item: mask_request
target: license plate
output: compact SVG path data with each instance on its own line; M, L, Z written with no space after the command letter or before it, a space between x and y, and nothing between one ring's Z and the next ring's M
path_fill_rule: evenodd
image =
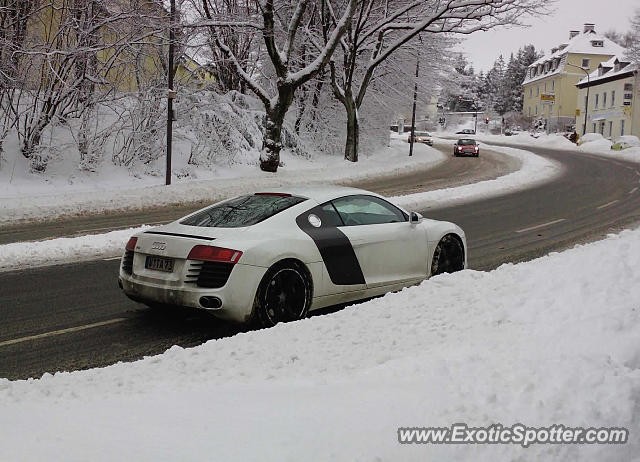
M173 259L169 258L154 256L147 256L145 263L145 268L152 270L166 272L173 272L174 263Z

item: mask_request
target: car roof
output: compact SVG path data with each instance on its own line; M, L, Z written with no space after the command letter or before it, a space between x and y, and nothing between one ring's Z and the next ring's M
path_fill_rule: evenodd
M319 185L315 186L297 186L277 188L262 189L255 192L260 193L287 193L296 196L311 199L321 203L341 197L349 195L358 195L356 194L370 195L382 197L375 193L365 190L357 188L332 185Z

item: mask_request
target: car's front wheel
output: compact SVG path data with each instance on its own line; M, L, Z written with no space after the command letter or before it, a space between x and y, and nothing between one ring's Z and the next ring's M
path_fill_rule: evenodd
M312 285L310 276L305 266L296 261L285 261L272 266L265 274L258 289L254 303L254 312L256 320L261 327L270 327L282 322L295 321L306 317L311 304L312 294Z
M446 273L451 273L463 270L465 262L463 243L453 234L448 234L443 237L438 244L435 249L431 267L431 276Z

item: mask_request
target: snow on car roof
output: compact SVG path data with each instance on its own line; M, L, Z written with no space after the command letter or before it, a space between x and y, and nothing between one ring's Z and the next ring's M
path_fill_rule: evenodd
M348 195L360 194L373 195L377 196L379 195L369 191L357 188L332 185L319 185L315 186L296 186L292 187L268 189L257 191L255 193L287 193L296 196L312 199L320 203L325 202L340 197Z

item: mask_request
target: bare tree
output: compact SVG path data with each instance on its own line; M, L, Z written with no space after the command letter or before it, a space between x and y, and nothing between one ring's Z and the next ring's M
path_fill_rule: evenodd
M634 15L630 20L631 24L631 28L630 32L626 36L628 37L627 52L626 57L635 63L640 64L640 9L636 9Z
M281 137L284 118L293 101L296 90L318 75L327 64L351 20L358 0L344 0L342 13L334 12L334 21L327 26L325 44L314 49L313 58L302 66L297 66L295 49L301 41L305 41L307 37L299 38L297 33L306 25L305 14L312 1L308 0L299 0L292 4L282 1L276 6L275 0L253 0L262 18L256 17L240 22L214 16L211 6L212 0L202 0L202 5L212 39L227 59L231 61L246 85L264 104L266 115L265 129L260 159L260 168L265 171L276 172L280 161ZM275 75L275 82L271 82L275 88L275 94L269 91L243 69L242 64L222 35L221 30L233 26L237 32L240 28L260 29L268 58ZM318 0L323 5L328 5L330 0Z
M146 47L158 41L154 38L161 32L155 27L163 14L163 9L147 9L136 0L57 0L40 3L37 11L31 14L30 21L36 25L26 32L30 39L12 53L18 72L26 77L21 89L18 102L13 104L19 108L16 126L23 156L29 159L33 170L44 171L47 165L47 156L42 154L41 141L44 130L53 123L67 124L73 119L80 119L77 140L82 165L88 165L93 162L89 136L90 114L97 103L115 97L116 91L132 86L133 69L130 51L139 43Z
M354 17L340 43L343 57L340 69L333 60L330 64L332 88L335 96L343 105L347 114L347 136L345 148L345 158L354 162L358 160L359 123L358 110L365 100L365 96L377 70L393 53L413 40L420 34L434 34L445 33L468 34L502 25L516 23L521 15L538 11L542 2L534 0L360 0ZM334 22L337 17L331 7L327 10Z

